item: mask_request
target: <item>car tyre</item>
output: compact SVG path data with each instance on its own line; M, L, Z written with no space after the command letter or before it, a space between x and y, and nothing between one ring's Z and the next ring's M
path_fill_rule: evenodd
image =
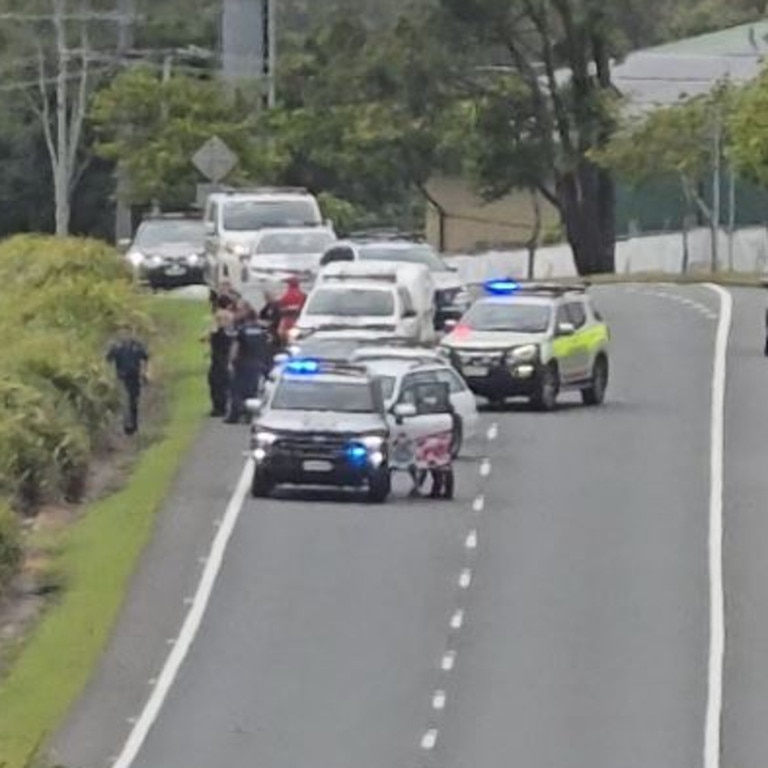
M391 476L388 468L385 468L371 475L369 480L368 497L369 502L377 504L385 503L391 492Z
M591 385L581 390L582 402L588 406L595 406L600 405L604 402L608 379L609 368L607 359L601 354L596 360L594 365Z
M536 410L546 412L550 412L556 409L560 385L559 374L556 365L550 363L542 372L538 382L536 391L531 399L531 403Z
M251 494L253 498L268 498L274 488L274 484L268 476L264 473L257 470L254 473L251 486Z
M451 441L451 455L452 459L457 459L459 456L463 446L463 423L460 418L454 426Z

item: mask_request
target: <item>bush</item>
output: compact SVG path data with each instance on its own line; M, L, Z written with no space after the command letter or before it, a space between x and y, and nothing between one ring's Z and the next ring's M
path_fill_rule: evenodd
M19 527L18 522L7 506L0 505L0 597L4 593L20 565L22 558L22 552Z

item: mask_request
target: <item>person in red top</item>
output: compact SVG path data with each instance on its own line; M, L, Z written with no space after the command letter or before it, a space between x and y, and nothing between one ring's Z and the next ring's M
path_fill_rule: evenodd
M279 335L282 342L286 344L288 340L287 334L294 325L299 316L307 298L306 294L301 290L299 278L295 277L291 277L287 282L288 288L278 302L280 310L280 318Z

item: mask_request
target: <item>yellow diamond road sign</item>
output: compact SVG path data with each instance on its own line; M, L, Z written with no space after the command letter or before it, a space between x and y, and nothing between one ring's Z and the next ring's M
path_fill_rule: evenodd
M207 179L215 184L221 182L236 166L238 162L238 156L217 136L213 136L199 149L192 158L193 164Z

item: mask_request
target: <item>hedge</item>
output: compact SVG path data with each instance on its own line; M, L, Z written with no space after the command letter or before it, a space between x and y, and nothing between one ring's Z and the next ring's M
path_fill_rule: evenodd
M0 505L31 516L46 502L78 502L83 495L90 461L102 445L119 409L120 395L115 377L104 359L107 344L119 325L127 322L142 336L153 332L151 318L143 311L141 297L136 293L128 267L116 251L101 241L73 238L62 239L36 235L21 235L0 243L0 333L6 341L0 361ZM0 512L0 588L18 562L14 554L16 546L7 512Z

